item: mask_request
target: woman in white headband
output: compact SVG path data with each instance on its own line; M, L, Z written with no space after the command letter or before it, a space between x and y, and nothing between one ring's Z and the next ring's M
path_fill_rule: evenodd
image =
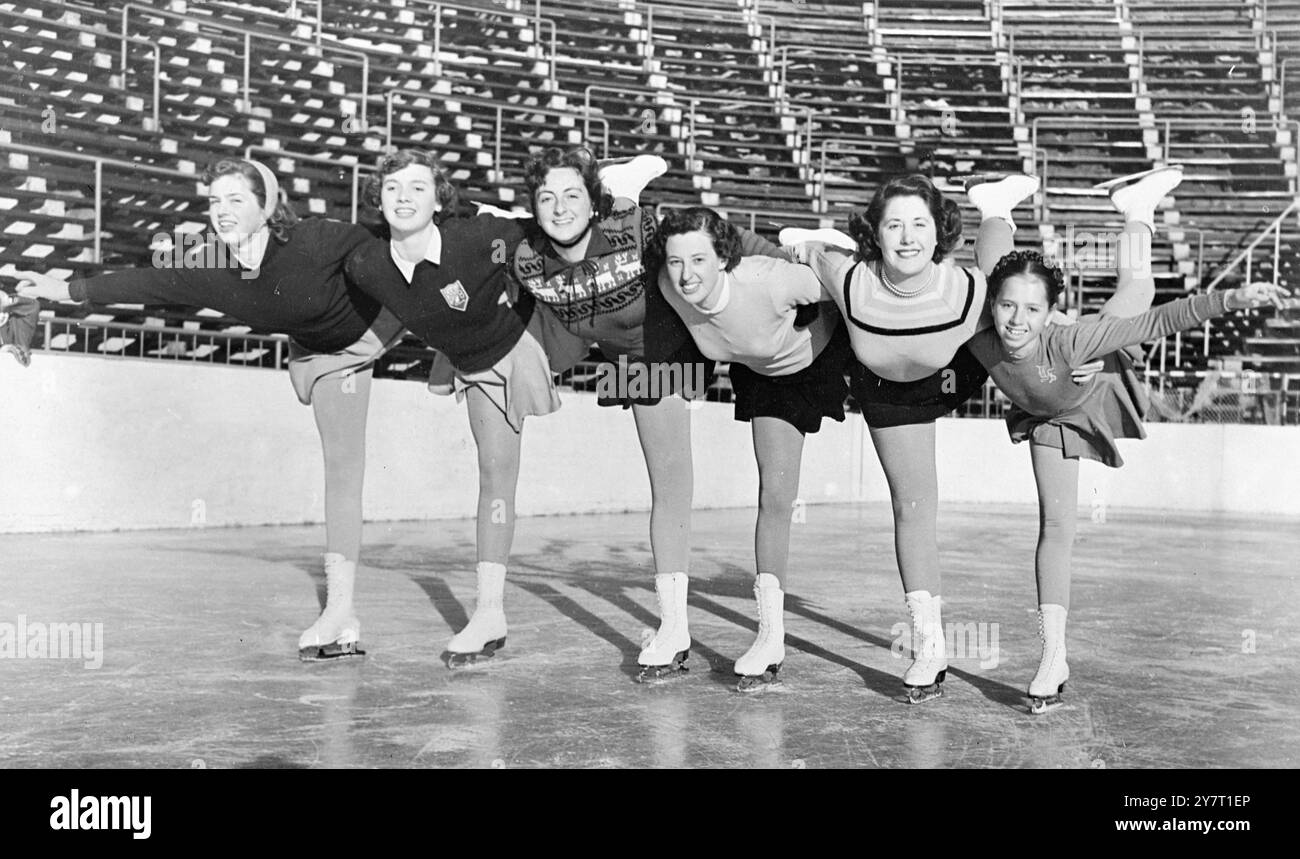
M342 271L349 252L374 237L362 226L317 218L299 219L287 205L272 171L258 162L230 159L216 162L207 172L209 216L214 233L205 244L180 255L155 254L155 265L66 282L35 272L21 272L20 295L57 301L71 300L105 304L179 305L214 309L263 332L283 332L291 338L289 372L300 402L312 405L324 452L327 604L315 623L299 637L299 656L308 661L363 653L358 647L360 626L352 605L355 572L360 553L366 421L374 360L401 339L404 327L376 301L352 287Z

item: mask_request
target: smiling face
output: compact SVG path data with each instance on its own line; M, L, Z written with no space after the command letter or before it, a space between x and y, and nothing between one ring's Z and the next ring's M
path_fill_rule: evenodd
M716 305L722 282L721 276L726 264L717 254L711 236L704 229L691 232L672 235L667 239L665 247L665 271L678 295L691 304L707 311Z
M394 235L403 235L417 232L427 227L442 207L437 198L437 186L432 170L427 166L420 164L412 164L384 176L380 194L381 210Z
M892 282L901 284L904 280L923 273L933 258L937 242L937 233L934 217L924 199L914 195L892 197L885 205L876 233L876 240L881 252L882 261Z
M1041 279L1033 275L1017 274L1009 277L1003 282L993 303L992 312L995 330L1006 348L1014 357L1021 357L1027 353L1046 326L1051 309L1047 296L1047 290Z
M236 174L225 174L215 179L211 184L208 200L210 221L218 236L228 243L256 232L266 224L261 205L249 182L244 176Z
M573 168L558 167L549 170L544 181L537 189L534 201L534 211L538 223L547 236L563 247L576 243L586 234L594 214L594 205L580 173Z

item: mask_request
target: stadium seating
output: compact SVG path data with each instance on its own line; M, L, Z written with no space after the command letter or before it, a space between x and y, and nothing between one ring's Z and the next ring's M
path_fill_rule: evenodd
M539 147L587 140L610 157L654 151L669 160L670 172L647 189L646 202L663 206L714 205L771 237L781 225L840 225L892 173L920 170L953 192L971 174L1029 169L1044 175L1045 191L1018 211L1018 244L1064 254L1082 234L1100 235L1119 227L1097 181L1167 163L1184 163L1188 178L1161 212L1155 264L1161 302L1203 285L1220 274L1297 197L1296 144L1300 101L1300 3L1295 0L1062 0L808 0L703 0L647 4L621 0L324 2L319 32L316 3L204 0L132 4L123 43L122 2L0 1L6 56L14 58L14 73L1 77L0 274L33 265L72 274L149 263L153 235L205 227L195 174L215 158L251 152L274 166L303 214L368 218L354 188L388 146L434 148L443 155L466 201L518 206L522 162ZM1269 372L1299 371L1295 311L1241 315L1179 339L1159 360L1192 371L1225 356ZM58 333L81 352L174 354L175 335L90 329ZM229 330L234 321L199 315L113 308L109 322L190 331ZM1070 300L1085 313L1103 301L1114 281L1103 260L1075 259ZM1277 232L1279 281L1295 286L1300 223L1292 217ZM94 254L93 164L55 157L57 153L106 158L98 260ZM388 358L395 375L417 376L430 356L413 341ZM231 361L271 362L276 349L255 343L223 350ZM1257 248L1252 276L1273 277L1273 255ZM84 318L86 312L59 306L60 317ZM1245 275L1241 265L1222 279L1228 286Z

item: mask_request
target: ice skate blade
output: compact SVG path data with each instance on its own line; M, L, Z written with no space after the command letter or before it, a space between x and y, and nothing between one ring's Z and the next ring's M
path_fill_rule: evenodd
M1030 712L1034 715L1041 715L1050 711L1058 708L1064 704L1062 694L1065 687L1065 682L1061 682L1056 693L1044 696L1036 696L1030 695Z
M913 685L905 684L907 689L907 700L909 704L919 704L934 699L942 697L943 693L942 685L946 678L946 668L938 672L932 683L924 685Z
M1010 173L989 172L987 173L975 174L964 179L962 189L968 191L978 185L1000 181L1014 174Z
M445 662L448 668L453 670L468 667L479 661L493 658L497 651L504 648L506 639L504 637L485 643L481 650L473 652L456 652L448 651L445 657Z
M358 642L334 642L323 645L315 645L299 649L299 660L305 662L319 662L354 657L364 656L366 652L360 649Z
M641 665L639 674L635 677L635 682L642 684L658 684L681 678L689 673L689 668L685 663L689 655L689 650L675 654L672 662L666 665L654 666Z
M737 684L737 691L743 693L750 693L759 692L782 683L778 675L782 664L769 665L762 675L736 675L740 678Z
M1064 705L1064 701L1060 695L1054 695L1044 698L1031 698L1030 713L1034 715L1042 715L1052 711Z
M943 697L943 689L941 684L934 684L930 686L916 687L908 687L907 702L910 706L924 703L928 701Z
M1155 168L1108 180L1094 185L1093 189L1112 191L1121 187L1133 184L1148 176L1167 170L1178 169L1186 169L1180 164L1170 164L1165 167Z

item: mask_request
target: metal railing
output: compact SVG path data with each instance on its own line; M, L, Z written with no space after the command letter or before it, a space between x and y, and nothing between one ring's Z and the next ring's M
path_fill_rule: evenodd
M441 75L441 61L439 57L441 46L442 9L452 9L480 14L494 14L509 18L527 17L521 13L508 10L499 10L446 2L442 0L407 0L412 4L421 6L434 10L434 33L433 58L436 73ZM540 0L537 0L532 18L534 26L534 43L540 45L542 37L541 30L542 25L550 26L550 47L548 79L553 92L556 88L557 24L555 20L542 17Z
M1219 274L1205 287L1207 292L1211 291L1229 275L1244 263L1244 279L1249 282L1252 275L1253 250L1272 234L1274 242L1273 251L1273 283L1277 286L1279 277L1281 252L1280 248L1281 232L1281 225L1292 213L1300 213L1300 198L1293 202L1276 218L1249 244L1221 270ZM1296 225L1300 228L1300 217Z
M315 29L313 40L319 49L322 42L323 20L323 8L324 0L314 0L314 4L316 9ZM298 19L298 12L297 10L298 0L290 0L289 7L289 17L292 19Z
M343 166L351 166L351 219L355 224L358 215L360 188L360 172L364 170L374 172L378 168L371 165L362 165L355 160L349 165L332 156L315 155L293 152L268 146L250 145L245 148L245 159L251 159L254 152L273 154L278 157L327 164L333 167Z
M1287 64L1298 63L1298 58L1294 57L1288 57L1281 60L1279 64L1278 76L1279 88L1279 113L1282 117L1286 117ZM1293 145L1298 142L1293 140Z
M800 57L819 57L843 59L843 52L820 51L799 45L782 45L776 49L780 66L779 89L782 100L788 101L786 94L789 84L788 79L789 53L792 49L798 51ZM895 55L885 52L878 55L874 54L860 61L864 63L884 64L899 67L895 78L897 100L901 106L902 96L902 60ZM887 93L888 89L881 91Z
M396 87L386 91L382 96L371 96L371 98L383 98L386 111L386 126L385 151L392 153L393 149L393 101L396 96L403 95L414 98L427 98L486 107L495 111L495 133L493 143L493 170L499 173L501 168L501 144L506 106L497 101L450 94L424 92L401 87ZM604 125L602 158L608 156L610 135L608 122L598 117L587 117L573 112L521 105L509 105L508 109L512 112L569 118L579 121L594 121ZM589 137L589 124L583 136L585 142Z
M369 89L370 61L367 52L330 45L318 45L312 41L262 32L217 22L207 21L185 14L172 12L138 4L129 3L123 6L121 33L124 37L128 35L130 13L134 10L145 17L160 17L181 20L198 26L243 35L243 102L241 106L243 112L252 113L251 86L251 69L252 43L255 38L282 44L295 44L319 49L322 59L326 50L347 56L359 57L362 74L360 106L360 121L362 130L366 127L366 95ZM124 41L121 53L121 72L124 76L127 64L127 49Z
M730 221L732 214L748 218L748 223L744 225L750 232L758 233L758 218L763 217L770 219L768 225L774 227L782 227L790 225L783 221L775 219L794 214L803 217L820 221L819 216L815 213L791 213L773 209L761 209L749 207L724 206L712 207ZM699 206L698 203L661 203L656 204L655 211L655 218L661 219L665 210L682 210Z
M675 102L679 96L686 104L686 114L683 118L688 129L681 139L693 158L693 143L696 118L696 104L715 104L727 106L751 106L761 108L778 118L794 116L792 112L782 109L772 100L702 96L665 90L590 85L585 87L583 104L584 122L604 122L606 126L606 148L608 148L609 122L602 117L592 115L591 97L593 92L604 92L623 95L631 94L672 98L672 104L661 104L661 108L683 109ZM801 111L805 121L804 165L810 164L812 151L812 126L813 110L804 107ZM589 136L589 127L584 124L584 136ZM638 120L627 116L629 122Z
M1036 117L1031 122L1031 148L1036 152L1042 152L1043 168L1040 177L1042 181L1039 196L1042 200L1041 207L1041 221L1050 223L1050 212L1045 204L1050 172L1048 151L1038 143L1040 127L1057 127L1074 128L1088 126L1123 129L1130 128L1140 133L1149 130L1136 119L1112 119L1088 117ZM1177 128L1186 128L1212 130L1243 127L1241 120L1198 119L1165 119L1157 121L1154 129L1158 132L1157 143L1162 149L1161 161L1167 164L1171 161L1172 129ZM1256 127L1266 130L1293 129L1296 135L1300 135L1300 121L1286 121L1266 120L1264 124Z
M260 367L263 354L271 356L274 369L282 368L288 359L288 336L198 330L161 325L89 320L53 315L40 320L42 338L36 349L40 351L122 359L165 360L184 360L190 362L233 366ZM92 337L77 335L87 331L104 332L104 337L99 339L99 348L91 349ZM149 338L158 338L158 345L146 351ZM69 338L54 346L60 336Z
M767 25L768 33L768 52L770 60L775 61L776 41L776 20L774 16L753 12L753 19L761 25L765 19ZM654 44L654 5L649 3L639 3L635 4L644 10L643 14L646 25L646 44L652 48ZM749 21L743 11L732 12L719 9L697 9L696 14L706 12L714 18L727 18L734 14L739 18L740 22L747 25ZM685 13L688 9L684 7L674 7L674 11ZM648 64L653 54L652 49L646 59Z
M1251 283L1255 249L1271 236L1273 240L1272 259L1272 283L1278 286L1281 272L1281 228L1284 221L1293 214L1300 215L1300 197L1294 201L1251 242L1228 263L1223 268L1204 288L1207 293L1212 291L1230 275L1239 268L1243 268L1243 282ZM1210 319L1204 323L1203 354L1208 357L1212 323ZM1300 228L1300 216L1296 225Z
M132 173L148 173L179 178L195 182L200 181L197 175L180 171L111 158L84 154L22 144L0 141L0 149L38 156L43 158L73 160L94 165L94 191L93 262L98 264L102 259L101 247L103 224L103 171L105 166L117 167Z
M823 138L818 141L819 165L817 176L817 214L824 216L828 213L829 206L827 197L826 166L827 145L863 147L868 141L862 139L840 138L830 138ZM863 154L862 150L855 152L850 151L850 154Z
M108 32L100 29L57 21L47 21L43 19L33 19L28 16L5 9L0 9L0 16L19 19L27 22L38 21L44 26L56 26L61 29L85 33L97 37L105 37L123 41L122 52L125 53L127 41L151 49L153 63L152 106L153 130L160 128L160 106L161 48L150 40L144 38ZM126 76L124 72L121 76L121 90L126 91Z

